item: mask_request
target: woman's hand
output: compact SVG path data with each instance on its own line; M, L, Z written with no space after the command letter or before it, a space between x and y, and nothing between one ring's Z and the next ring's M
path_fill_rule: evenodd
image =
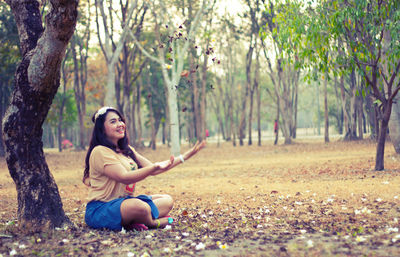
M154 163L155 169L152 173L152 175L157 175L166 171L170 169L173 165L174 161L174 157L172 155L169 160L158 162Z
M172 155L169 160L154 163L154 171L150 174L154 176L162 173L167 171L172 168L178 165L183 162L179 159L181 158L176 158ZM185 160L189 159L203 148L205 147L206 143L206 141L201 141L203 142L198 142L190 149L181 156Z
M184 161L190 158L198 152L205 147L206 143L206 141L204 140L200 142L198 140L196 143L193 147L183 154Z

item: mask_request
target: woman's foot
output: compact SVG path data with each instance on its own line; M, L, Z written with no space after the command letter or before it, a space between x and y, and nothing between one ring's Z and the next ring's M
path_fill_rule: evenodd
M129 230L143 231L148 230L148 227L146 225L138 223L131 223L130 225L126 226L126 229Z
M153 226L149 226L149 228L157 229L160 228L164 228L168 225L171 225L174 221L174 219L170 216L167 216L157 219L154 220L155 225Z

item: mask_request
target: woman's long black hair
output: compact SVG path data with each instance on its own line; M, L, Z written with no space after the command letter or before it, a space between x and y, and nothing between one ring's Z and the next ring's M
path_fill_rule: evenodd
M92 151L96 146L101 145L109 148L116 152L117 146L108 140L105 131L104 123L108 112L115 112L121 119L125 124L125 120L119 111L111 107L107 107L106 111L96 117L97 112L93 115L92 120L95 125L93 129L92 136L85 160L85 167L83 177L83 183L87 185L91 185L88 180L89 176L89 170L90 168L89 163L89 159ZM137 160L135 154L129 146L129 139L125 130L125 136L118 141L118 148L124 155L129 157L133 159L140 168L141 168L140 164Z

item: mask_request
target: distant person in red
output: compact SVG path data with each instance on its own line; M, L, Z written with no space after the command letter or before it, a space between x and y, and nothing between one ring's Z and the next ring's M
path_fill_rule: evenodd
M61 144L62 144L62 148L65 149L74 147L73 146L73 145L71 141L67 139L64 139Z
M205 131L205 136L208 137L209 137L209 130L207 128Z
M278 132L278 123L276 119L274 122L274 134L276 135Z

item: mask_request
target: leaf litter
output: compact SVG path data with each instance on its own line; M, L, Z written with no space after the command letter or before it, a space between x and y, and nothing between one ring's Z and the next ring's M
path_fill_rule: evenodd
M228 144L216 145L210 144L193 159L169 172L138 183L138 194L168 193L176 200L172 215L176 221L173 225L161 230L115 232L89 229L83 222L87 189L80 182L84 153L46 151L46 158L58 185L66 213L75 225L46 232L28 235L21 233L16 216L17 209L15 188L6 168L5 161L0 159L0 256L116 256L323 256L358 256L362 255L389 256L400 255L400 212L399 197L400 193L399 158L390 147L386 148L385 171L373 172L375 146L373 142L366 140L354 142L332 142L329 147L317 142L301 142L288 146L278 145L232 147ZM162 146L155 152L141 148L144 155L155 161L168 157L169 150Z

